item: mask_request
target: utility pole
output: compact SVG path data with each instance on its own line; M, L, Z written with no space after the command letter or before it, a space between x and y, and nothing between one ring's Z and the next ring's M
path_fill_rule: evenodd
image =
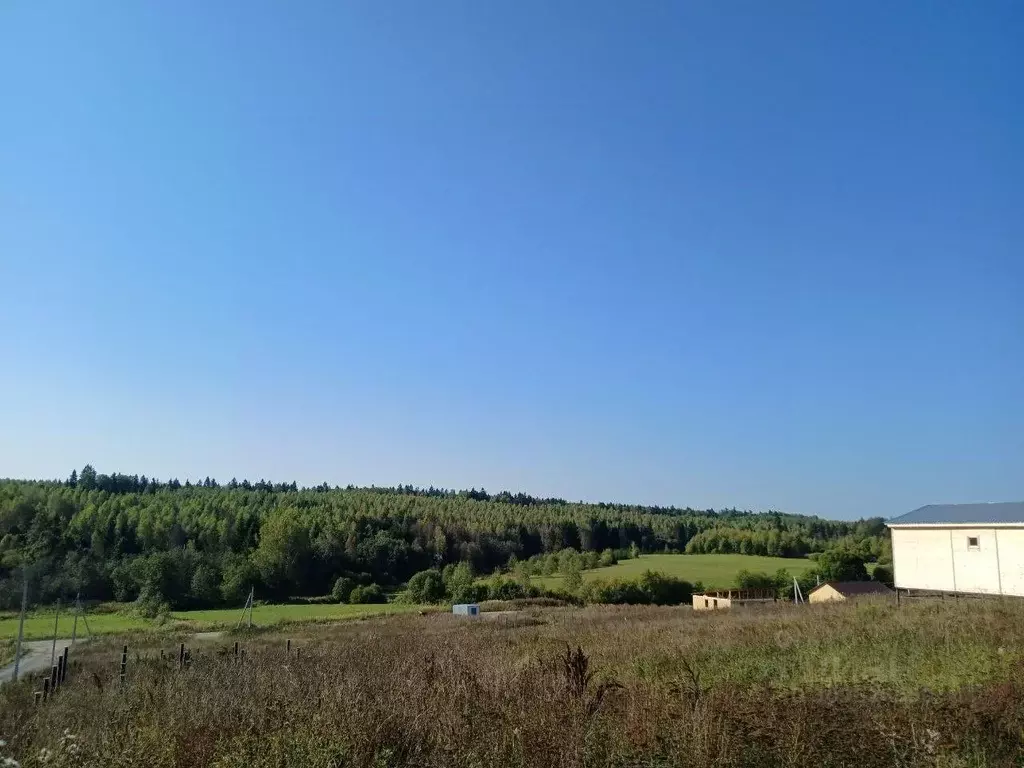
M254 599L254 587L251 587L250 594L243 608L243 612L236 625L236 629L242 625L242 622L248 620L248 627L252 628L252 611Z
M58 624L60 609L60 600L58 597L56 608L54 631L51 653L51 668L54 663L58 628Z
M18 680L23 632L24 621L27 608L28 588L27 570L23 572L23 593L15 655L14 667L12 681L16 682Z
M71 644L73 647L76 639L79 609L80 591L76 596L74 608L74 617L72 635L71 640Z

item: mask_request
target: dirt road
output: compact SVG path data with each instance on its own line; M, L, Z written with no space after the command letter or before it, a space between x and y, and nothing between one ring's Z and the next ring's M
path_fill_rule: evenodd
M51 651L53 647L53 640L22 641L22 655L19 667L19 680L31 676L41 676L51 669ZM12 662L0 669L0 685L12 681L15 664ZM218 640L224 636L224 632L203 632L192 636L196 640ZM61 654L64 647L72 645L70 639L58 639L56 645L56 654ZM84 642L80 639L78 643Z
M38 640L34 641L22 641L22 655L19 666L19 680L30 676L40 675L51 668L51 651L53 647L53 640ZM11 681L16 663L12 662L0 670L0 684ZM58 640L56 652L60 654L65 646L70 644L70 640Z

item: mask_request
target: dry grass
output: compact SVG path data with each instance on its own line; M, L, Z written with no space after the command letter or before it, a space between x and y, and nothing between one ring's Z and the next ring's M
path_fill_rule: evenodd
M410 616L298 630L292 636L303 657L286 658L283 635L264 633L240 640L248 655L240 665L217 644L194 646L195 664L181 673L152 646L132 650L127 687L118 688L115 644L94 647L78 657L71 683L44 707L33 708L28 686L0 690L0 736L23 766L33 765L43 748L53 752L47 765L194 766L261 768L265 766L527 766L539 768L617 766L938 766L1014 766L1023 761L1024 603L976 602L894 606L881 602L702 615L679 608L536 609L528 621L459 620L447 615Z

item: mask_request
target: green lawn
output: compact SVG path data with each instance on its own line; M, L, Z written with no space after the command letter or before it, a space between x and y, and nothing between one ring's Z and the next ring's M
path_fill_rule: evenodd
M108 605L104 612L88 613L89 628L97 635L119 634L137 631L159 631L164 630L197 631L230 628L237 623L242 613L241 608L173 612L169 621L162 623L142 618L125 609L111 612ZM268 626L291 622L327 621L359 618L425 610L423 606L399 604L361 605L335 604L279 604L254 607L253 622L255 626ZM25 620L25 640L45 639L53 636L54 624L54 611L33 611ZM5 613L0 616L0 643L16 638L18 629L18 614ZM62 612L59 621L58 638L71 638L73 615ZM79 637L84 637L86 633L84 622L79 620L77 631Z
M792 576L797 576L814 567L814 562L808 559L716 554L672 555L652 554L621 561L613 566L584 571L584 578L588 580L601 579L634 580L649 570L684 579L693 583L700 581L707 588L726 588L735 586L739 571L764 572L772 575L781 569L787 569ZM546 588L557 588L564 577L560 576L534 577L534 582Z

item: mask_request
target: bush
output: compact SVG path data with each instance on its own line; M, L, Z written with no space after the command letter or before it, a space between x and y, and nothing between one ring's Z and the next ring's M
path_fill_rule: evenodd
M169 612L170 608L168 604L159 593L150 588L143 588L143 589L134 603L134 611L140 616L150 619L157 619L161 617L165 617Z
M350 602L351 594L357 586L356 580L346 576L342 576L337 579L332 589L332 596L337 602L342 603Z
M818 559L818 566L824 581L863 581L868 580L868 576L863 558L857 553L847 549L839 548L833 548L821 553Z
M408 591L411 601L417 603L434 603L442 601L445 597L446 591L441 572L435 569L431 569L416 573L408 580Z
M487 587L486 599L493 600L510 600L526 598L530 596L529 590L520 582L497 576L491 579Z
M619 604L646 604L650 603L650 596L635 582L594 580L584 583L579 594L586 603Z
M357 586L351 592L349 598L349 602L353 604L381 604L387 602L386 597L382 589L377 584L371 584L366 586Z
M873 570L872 578L874 581L882 583L889 586L892 586L894 582L894 577L892 569L890 567L879 565Z
M741 589L776 589L778 585L773 577L764 572L753 572L746 570L741 570L737 576L737 586Z
M690 602L693 592L693 586L687 581L656 572L647 571L640 577L639 586L648 597L649 602L656 605L676 605Z
M488 598L489 591L487 585L474 583L458 587L451 596L452 601L457 604L478 603Z

